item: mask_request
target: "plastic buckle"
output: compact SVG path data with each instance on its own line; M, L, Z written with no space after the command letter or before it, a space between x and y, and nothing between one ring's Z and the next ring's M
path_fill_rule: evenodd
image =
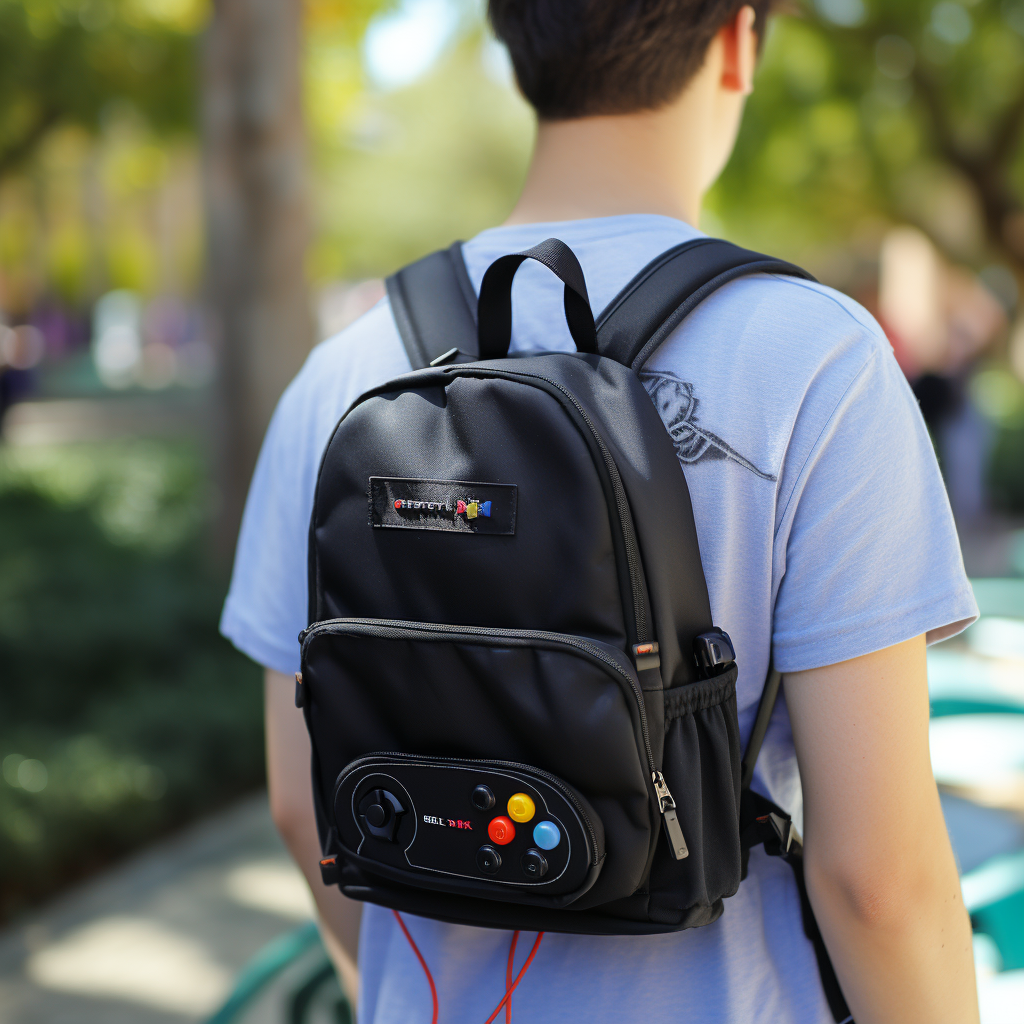
M696 636L693 643L694 658L699 668L710 674L722 667L735 662L735 650L730 637L725 631L715 629Z
M773 855L787 856L795 844L798 848L802 847L802 840L791 819L773 812L755 819L760 826L767 826L771 829L772 835L766 835L763 841L767 852ZM773 848L769 850L769 843Z

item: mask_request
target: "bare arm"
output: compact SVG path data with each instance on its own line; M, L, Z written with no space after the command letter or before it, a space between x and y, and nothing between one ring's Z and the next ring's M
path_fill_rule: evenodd
M810 900L856 1024L969 1024L979 1021L970 926L930 764L928 741L928 700L924 637L833 666L786 675L785 684L805 799L805 869Z
M343 896L337 888L325 886L321 879L319 865L321 854L313 810L310 769L310 743L301 711L294 706L294 679L270 670L265 671L265 710L267 773L271 812L275 824L310 886L318 911L321 934L325 945L350 995L355 997L358 985L357 952L362 905Z

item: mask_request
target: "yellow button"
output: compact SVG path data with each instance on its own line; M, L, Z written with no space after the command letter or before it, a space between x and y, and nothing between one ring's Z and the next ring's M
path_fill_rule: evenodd
M535 811L535 805L530 796L524 793L517 793L509 799L507 807L509 815L514 821L521 822L528 822L534 817Z

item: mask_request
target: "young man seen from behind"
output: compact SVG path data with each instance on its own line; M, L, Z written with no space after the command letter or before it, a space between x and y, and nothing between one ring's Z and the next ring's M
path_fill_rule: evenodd
M688 482L715 623L732 634L740 670L737 695L743 741L750 731L771 655L784 676L784 692L761 752L754 787L803 820L809 896L841 985L857 1024L966 1024L978 1020L970 928L929 762L925 644L963 629L977 614L938 469L920 415L879 326L859 305L828 288L790 277L758 275L729 283L697 308L649 360L641 377L674 441ZM490 17L539 120L535 152L522 194L507 221L467 242L463 252L475 289L492 260L554 236L566 242L581 260L595 313L652 257L698 235L701 201L730 155L753 74L768 7L715 0L490 0ZM358 941L360 1024L417 1024L430 1021L431 1000L424 975L390 911L351 902L320 882L305 725L292 700L291 674L300 667L296 634L306 625L306 534L320 455L338 419L357 395L410 369L386 300L341 334L317 347L279 403L254 478L221 629L237 646L266 667L268 779L273 816L316 895L325 941L351 985ZM831 1021L789 866L754 849L747 877L714 925L640 938L548 934L513 1000L520 1021L819 1024ZM509 934L403 915L436 980L443 1020L484 1023L504 992ZM516 279L513 349L573 349L561 311L561 284L542 267L526 264ZM524 934L516 971L533 941Z

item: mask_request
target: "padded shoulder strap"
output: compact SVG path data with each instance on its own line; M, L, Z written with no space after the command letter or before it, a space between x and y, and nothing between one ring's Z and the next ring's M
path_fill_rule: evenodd
M413 369L420 369L454 349L472 358L477 355L476 296L463 259L461 242L455 242L450 248L430 254L396 272L385 281L393 316Z
M719 239L698 238L669 249L649 263L622 289L598 318L598 351L638 372L660 344L698 304L724 284L738 277L761 272L786 274L814 281L810 274L795 265L739 247Z

